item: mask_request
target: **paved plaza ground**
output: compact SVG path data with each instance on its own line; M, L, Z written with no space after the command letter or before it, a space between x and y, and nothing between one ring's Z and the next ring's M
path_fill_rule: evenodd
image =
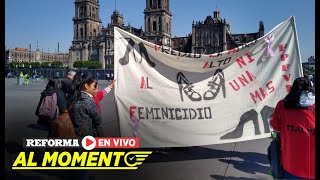
M273 179L268 175L269 165L267 157L267 148L270 142L270 138L263 139L234 143L205 146L189 147L187 151L176 149L168 149L168 154L152 154L138 170L134 171L119 171L103 170L92 173L96 180L101 179L128 179L151 180L201 180L224 179ZM54 171L12 171L11 166L17 155L22 149L23 138L40 137L46 137L47 131L38 127L36 124L37 119L34 113L40 97L40 94L46 85L46 80L31 80L30 85L17 85L17 79L5 79L5 141L6 179L10 180L15 179L19 180L24 179L31 179L35 180L46 179L64 180L66 171L62 172ZM103 122L103 128L107 137L115 137L119 136L119 130L116 113L115 114L114 90L103 99L101 103ZM101 89L111 83L101 80L98 87Z

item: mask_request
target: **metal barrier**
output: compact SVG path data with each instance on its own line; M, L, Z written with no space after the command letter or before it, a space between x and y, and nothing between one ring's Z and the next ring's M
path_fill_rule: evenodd
M23 72L23 74L29 74L30 78L38 78L42 77L43 78L50 78L57 77L59 78L66 77L68 72L71 70L67 69L62 69L42 68L22 68L16 69L6 68L5 71L5 75L7 75L10 71L13 77L19 77L20 72ZM99 80L112 80L114 75L114 70L112 69L75 69L74 71L78 73L86 73L91 75L95 77ZM35 77L35 73L37 76Z

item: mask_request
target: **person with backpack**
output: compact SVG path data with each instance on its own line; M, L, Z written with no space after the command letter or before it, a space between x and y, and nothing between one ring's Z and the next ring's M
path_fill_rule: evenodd
M295 80L288 95L284 99L279 101L277 104L270 124L276 132L280 133L281 152L280 163L284 171L283 179L315 179L315 107L315 100L314 89L309 79L308 78L300 77Z
M64 94L62 90L61 89L61 83L59 79L49 79L49 80L45 89L41 94L40 100L39 102L35 113L38 117L39 118L37 123L40 125L43 125L49 128L49 136L51 131L50 128L50 122L51 122L56 119L58 115L64 113L62 112L67 112L67 102Z

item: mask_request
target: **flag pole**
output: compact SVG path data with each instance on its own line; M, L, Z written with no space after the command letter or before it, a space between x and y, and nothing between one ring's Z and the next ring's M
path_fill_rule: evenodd
M294 16L290 16L292 17L290 18L293 23L293 30L296 37L295 39L297 46L297 50L299 61L299 68L300 66L299 70L299 73L302 78L303 76L303 71L301 57L300 51L298 38L296 25Z

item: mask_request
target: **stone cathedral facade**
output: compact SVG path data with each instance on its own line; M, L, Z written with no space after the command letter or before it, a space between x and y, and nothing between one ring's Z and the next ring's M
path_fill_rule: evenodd
M78 60L100 61L103 69L110 68L114 62L114 42L113 28L116 27L123 29L143 39L156 44L168 46L176 50L195 53L210 54L230 49L258 38L264 35L264 30L263 23L260 22L259 31L255 33L241 34L230 34L230 25L220 18L220 12L216 10L213 17L207 16L204 22L198 21L192 23L192 33L184 37L176 37L172 38L171 29L171 19L172 15L170 9L170 0L146 0L146 7L144 11L144 32L142 27L138 28L124 24L124 18L122 14L116 10L112 13L110 22L105 28L102 24L99 14L100 9L99 0L75 0L74 4L75 10L75 14L73 18L73 39L72 44L69 50L69 66L73 68L73 63Z
M117 27L121 28L146 40L157 44L170 45L171 43L171 14L169 8L169 0L146 0L146 7L144 12L145 16L145 31L142 30L142 27L136 28L129 25L124 25L124 20L123 16L119 11L115 10L111 16L111 22L105 27L103 27L99 14L100 9L99 0L75 0L75 15L73 19L73 27L74 31L72 44L69 50L70 57L69 66L72 67L74 62L78 60L82 60L99 61L102 65L103 70L113 64L114 42L113 28Z

